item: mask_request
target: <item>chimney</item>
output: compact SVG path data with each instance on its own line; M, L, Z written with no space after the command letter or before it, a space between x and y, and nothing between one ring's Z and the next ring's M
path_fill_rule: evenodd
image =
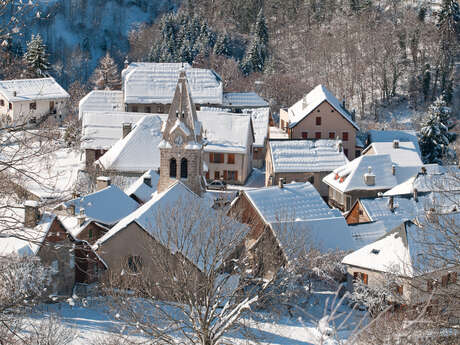
M418 192L417 188L414 188L413 191L413 197L415 202L419 201L418 200Z
M74 204L70 204L68 208L68 211L69 215L74 216L75 216L75 206Z
M279 178L278 184L280 189L281 187L281 190L284 186L284 179L283 178Z
M78 222L78 226L82 226L83 224L84 222L85 224L86 217L84 213L82 214L80 213L77 218Z
M394 141L393 139L393 147L394 149L398 149L399 147L399 140L395 139Z
M17 95L17 91L13 91L13 97L16 97Z
M104 176L100 176L97 178L96 189L98 191L105 188L109 187L111 184L111 178L109 177Z
M128 68L129 64L128 56L127 55L124 61L124 67L125 69Z
M365 184L369 186L371 186L375 185L375 176L372 172L372 167L369 166L368 168L368 172L363 175Z
M24 226L28 228L33 228L37 225L40 218L40 215L38 207L38 201L28 200L24 203L25 212L24 219Z
M357 120L356 119L356 111L354 108L351 113L352 122L353 121Z
M391 196L390 195L388 203L390 211L393 212L394 212L394 198L395 197Z
M392 175L394 176L396 171L396 167L393 163L392 168Z
M338 152L342 152L343 150L343 145L342 141L338 141L337 146L337 148Z
M342 106L345 110L346 104L346 99L344 96L342 102Z
M143 180L144 184L149 185L147 186L152 187L152 179L150 175L147 175L143 177Z
M132 128L132 124L127 122L122 124L122 138L124 138L131 132Z

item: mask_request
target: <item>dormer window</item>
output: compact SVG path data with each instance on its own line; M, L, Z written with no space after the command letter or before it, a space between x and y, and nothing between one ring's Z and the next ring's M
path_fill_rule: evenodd
M372 249L371 252L371 253L376 255L380 253L380 250L376 249Z

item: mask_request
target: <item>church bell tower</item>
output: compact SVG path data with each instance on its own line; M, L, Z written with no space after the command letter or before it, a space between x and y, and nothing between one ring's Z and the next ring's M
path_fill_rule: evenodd
M201 196L203 189L202 134L201 122L197 120L196 109L192 99L189 85L187 79L185 70L181 70L171 106L168 114L168 118L166 122L163 126L163 139L158 146L160 150L161 161L160 166L160 178L158 184L158 192L161 193L175 183L178 179L194 192Z

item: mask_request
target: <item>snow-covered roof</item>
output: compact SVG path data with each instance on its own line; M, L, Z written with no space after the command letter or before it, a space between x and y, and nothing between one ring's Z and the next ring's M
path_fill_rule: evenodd
M300 100L293 105L288 109L288 114L290 123L289 125L291 128L295 126L307 116L322 103L326 101L354 127L359 130L358 125L353 121L351 116L338 100L325 86L321 85L317 85L316 87Z
M111 148L118 140L122 138L122 129L123 123L130 123L133 125L143 118L145 116L157 116L164 120L167 118L167 114L151 114L143 113L121 112L86 112L83 114L82 127L82 141L81 148L86 149L102 149L107 150Z
M288 133L277 127L270 126L269 129L269 138L272 139L289 139L289 137Z
M460 195L455 193L435 192L423 193L418 194L417 201L415 201L412 194L405 196L397 196L393 197L393 212L390 208L390 197L370 198L363 198L359 200L366 213L370 217L370 222L366 223L350 225L350 230L354 239L358 245L364 245L376 240L383 236L389 231L393 229L404 221L417 219L417 221L424 222L430 209L435 209L437 213L443 214L450 213L456 209L460 203Z
M389 189L417 174L420 167L401 167L397 166L395 170L395 176L392 172L392 167L393 163L389 154L376 154L374 155L363 155L344 165L336 169L325 177L323 179L324 182L335 189L342 192L347 192L355 190L380 190ZM375 175L375 183L372 185L367 185L364 178L365 174Z
M300 241L312 242L321 249L351 249L355 247L344 218L338 210L330 209L311 183L298 183L285 184L282 188L275 186L243 191L244 193L266 223L271 225L282 247L296 239Z
M78 215L83 211L86 217L106 225L112 225L138 208L139 204L131 198L118 187L114 185L110 185L110 186L90 194L63 203L63 207L67 208L71 205L75 205L75 214Z
M394 140L398 140L401 142L407 142L409 141L413 143L415 148L420 156L420 149L416 132L412 130L368 130L369 138L370 143L384 142L393 142Z
M255 92L235 93L234 92L230 93L223 93L223 107L240 108L256 108L269 107L269 104L261 97Z
M101 167L105 170L110 170L128 172L135 172L139 173L151 169L157 170L160 166L160 152L158 145L162 139L162 120L159 116L149 115L140 119L133 127L130 133L124 138L115 143L95 164Z
M46 99L66 99L70 97L68 93L51 77L47 78L31 79L4 80L0 82L0 93L4 95L6 99L10 102L28 101Z
M255 109L251 111L251 115L255 141L254 142L254 147L264 147L265 141L268 137L269 117L270 112L269 108L261 108L259 109Z
M120 112L124 110L123 95L123 91L111 90L93 90L81 99L79 103L79 120L81 120L85 112L93 111Z
M395 274L400 276L413 277L437 269L442 268L442 264L433 262L433 260L429 260L431 245L435 244L438 250L442 253L445 259L453 258L453 252L450 244L446 244L446 239L442 240L442 235L437 228L427 224L422 225L423 229L412 222L406 221L380 239L359 249L345 257L342 261L343 264L360 267L371 270ZM446 216L448 217L442 220L447 223L460 224L460 212Z
M125 193L130 196L134 196L138 199L144 203L151 199L154 192L156 192L159 179L159 176L156 171L150 169L147 171L139 178L126 189L125 188ZM145 183L146 178L150 178L150 185Z
M397 164L399 166L422 166L423 164L418 150L414 143L410 141L404 142L398 142L396 149L393 142L377 142L373 143L364 150L362 154L366 154L369 150L373 150L374 154L389 154L393 163Z
M45 212L42 215L36 227L32 228L26 228L9 231L2 231L0 238L0 256L14 255L25 256L32 256L37 254L47 235L52 224L56 217L53 215ZM24 214L23 208L21 213Z
M219 152L246 153L250 144L249 137L253 136L251 122L251 118L249 115L233 114L229 113L203 112L197 112L198 120L201 121L203 128L203 134L206 138L208 143L204 148L204 151L209 152Z
M206 69L193 68L186 63L182 68L182 64L144 63L138 64L128 68L123 75L124 79L124 102L128 104L148 104L152 103L171 104L181 68L185 69L188 81L191 89L191 93L194 103L199 104L222 104L223 100L223 84L220 76L212 70Z
M460 171L458 167L452 167L449 172L445 167L440 166L437 164L429 164L422 167L426 169L424 173L420 171L417 175L412 177L384 193L384 196L411 195L415 189L419 192L444 191L449 191L460 190Z
M307 140L291 140L269 141L270 152L273 164L274 173L285 172L329 172L348 163L348 160L342 151L338 151L338 140L333 140L322 139L317 141Z

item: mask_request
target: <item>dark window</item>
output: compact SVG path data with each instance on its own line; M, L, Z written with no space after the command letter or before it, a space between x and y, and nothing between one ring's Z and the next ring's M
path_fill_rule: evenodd
M354 280L358 281L358 280L362 282L363 284L367 285L368 283L368 275L364 273L360 272L354 272L353 274Z
M9 108L11 111L13 107L12 103L9 103Z
M2 98L0 101L0 106L2 106L2 108L5 104L4 100Z
M235 164L235 154L231 153L230 152L227 156L227 163L230 164Z
M301 136L302 134L302 139L308 139L308 132L302 132L302 133Z
M142 268L142 258L139 256L132 256L128 257L128 267L130 271L135 273L140 272L140 271Z
M213 163L224 163L224 154L222 153L210 153L210 162Z
M329 132L329 139L335 139L335 132Z
M29 104L30 110L36 110L36 102L31 103Z
M226 174L226 179L230 180L231 181L237 181L238 179L238 172L236 171L227 171L225 172Z
M214 179L217 180L221 179L220 178L220 172L219 171L215 171L214 175Z
M349 140L348 133L349 132L342 132L342 139L343 141L347 141Z
M182 158L181 161L181 178L187 178L188 174L188 162L186 158Z
M315 132L315 139L321 139L321 132Z
M175 158L171 158L170 161L170 177L175 178L176 178L177 174L177 165L176 160Z
M151 113L151 107L150 106L146 106L145 108L145 112L147 113Z
M321 124L321 117L316 117L316 125L320 126Z

